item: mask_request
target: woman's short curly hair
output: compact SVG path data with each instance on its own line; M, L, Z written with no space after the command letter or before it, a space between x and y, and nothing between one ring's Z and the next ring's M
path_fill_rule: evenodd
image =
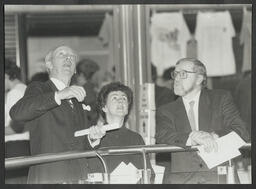
M97 100L97 104L99 112L103 119L106 121L106 117L105 112L101 109L104 107L105 107L108 95L112 92L115 91L121 91L126 94L128 101L128 113L125 117L124 121L126 121L130 112L133 102L133 93L131 89L127 86L123 84L120 82L113 82L108 84L104 86L103 86L98 95Z

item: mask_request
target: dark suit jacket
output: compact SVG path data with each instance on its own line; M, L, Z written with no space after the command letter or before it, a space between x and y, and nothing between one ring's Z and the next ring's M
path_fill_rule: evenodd
M71 99L74 105L73 109L67 100L62 100L60 107L55 101L54 94L57 89L53 83L50 80L44 83L40 82L31 83L27 88L24 97L17 102L10 111L11 119L18 121L24 121L30 132L30 145L31 155L35 155L47 153L54 153L77 150L81 150L82 151L91 149L88 141L86 137L74 137L74 132L88 127L86 116L81 104L75 99ZM87 174L87 160L83 159L76 159L74 160L70 160L31 166L29 172L28 183L54 183L67 182L73 180L77 180L81 178L85 178Z
M87 112L87 116L89 124L90 125L96 125L98 120L99 115L98 117L97 106L97 92L95 91L95 87L93 83L91 81L87 81L83 86L86 92L86 96L84 100L84 102L86 105L90 105L91 109L91 110Z
M229 92L222 90L211 90L203 89L201 93L199 101L199 130L210 132L214 132L221 136L225 135L232 131L234 131L241 136L244 140L248 141L249 137L245 127L245 123L241 119L239 113L232 100L232 98ZM156 142L161 144L169 144L177 146L185 147L191 129L184 105L181 96L175 101L163 106L157 110L156 119L157 126L156 129ZM196 153L185 152L183 153L172 153L172 172L179 172L208 171L208 169L202 160Z
M169 89L169 88L156 85L155 86L155 98L156 108L159 108L161 106L174 101L177 97L172 90Z
M251 76L249 75L241 80L238 84L235 93L235 103L236 103L241 114L242 119L246 122L246 125L249 133L251 136L251 114L252 110L251 91L252 90L251 85Z

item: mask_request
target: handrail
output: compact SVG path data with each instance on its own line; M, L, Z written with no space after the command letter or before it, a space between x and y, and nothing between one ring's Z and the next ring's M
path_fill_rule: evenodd
M99 150L95 151L72 151L60 153L52 153L33 156L27 156L11 158L6 158L5 161L5 169L10 170L8 169L12 169L24 167L33 165L59 161L72 159L76 159L90 157L96 157L98 152L101 156L112 155L134 154L146 152L145 153L169 152L180 152L197 151L197 147L185 148L162 144L158 144L160 145L142 145L122 147L100 148ZM247 144L240 148L241 149L250 149L251 147L251 143L247 143Z

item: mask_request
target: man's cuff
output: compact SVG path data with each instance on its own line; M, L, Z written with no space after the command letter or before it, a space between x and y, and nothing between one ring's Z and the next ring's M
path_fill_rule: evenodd
M100 144L100 139L95 139L97 140L90 139L90 137L88 134L87 136L89 143L91 146L91 147L95 148L94 147Z
M55 102L59 105L61 105L61 101L58 96L56 91L54 97L55 98Z

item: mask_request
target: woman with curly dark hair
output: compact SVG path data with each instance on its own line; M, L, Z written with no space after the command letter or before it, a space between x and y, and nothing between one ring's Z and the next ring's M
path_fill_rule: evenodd
M145 144L142 137L137 133L127 128L127 122L128 116L132 107L133 101L133 94L132 90L128 87L119 82L112 82L112 83L105 85L99 92L97 101L98 105L98 109L104 123L102 124L118 124L119 128L111 131L107 131L105 136L101 140L98 148L105 147L123 146L138 145L143 145ZM105 156L104 158L106 161L110 174L122 161L126 164L131 163L138 169L143 169L143 160L141 154L129 154L131 155L111 156ZM89 164L91 169L90 173L100 172L104 172L101 162L96 158L91 158ZM152 174L153 170L149 161L148 162L148 166L151 170Z

